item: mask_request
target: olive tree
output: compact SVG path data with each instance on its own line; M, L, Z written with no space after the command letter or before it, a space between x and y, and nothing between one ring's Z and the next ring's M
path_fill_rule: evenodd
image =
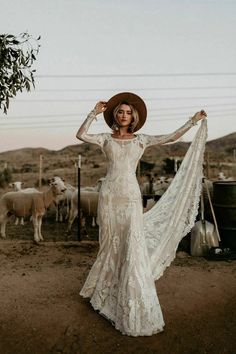
M0 37L0 109L6 114L9 107L9 99L15 97L19 90L21 93L24 89L30 91L33 86L34 88L34 73L36 70L31 69L32 65L36 59L36 55L38 54L40 45L39 44L40 37L34 39L27 33L22 33L17 37L10 34L1 34Z

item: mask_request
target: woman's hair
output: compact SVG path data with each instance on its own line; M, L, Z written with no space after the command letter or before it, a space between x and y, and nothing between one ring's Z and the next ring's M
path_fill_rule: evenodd
M113 113L113 119L114 119L112 127L111 127L113 131L115 131L119 129L119 125L116 120L116 117L119 110L122 104L125 104L129 106L131 110L132 116L132 121L129 127L129 132L133 132L138 124L139 120L139 116L138 112L134 106L130 104L126 101L122 101L114 108Z

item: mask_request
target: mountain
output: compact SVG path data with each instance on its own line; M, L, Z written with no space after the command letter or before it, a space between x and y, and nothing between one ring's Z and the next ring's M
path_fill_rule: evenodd
M230 161L232 161L234 157L234 151L236 148L236 133L233 133L226 136L207 142L207 151L209 151L216 160L224 158Z

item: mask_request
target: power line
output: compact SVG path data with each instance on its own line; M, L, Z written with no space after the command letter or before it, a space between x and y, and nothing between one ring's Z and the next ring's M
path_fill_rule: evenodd
M79 118L81 116L82 116L86 117L89 112L88 110L87 112L81 113L72 113L55 114L31 115L11 116L5 116L0 117L0 124L1 122L1 117L4 121L7 119L16 119L41 118L62 117L71 117L75 116ZM178 110L195 109L199 109L196 104L191 106L186 106L168 107L153 109L149 109L148 112L158 112L167 111ZM208 103L207 108L212 107L217 107L234 106L228 109L223 108L225 112L226 111L231 111L231 110L236 108L234 103L223 103L219 104L209 104ZM215 111L213 112L219 112L217 111L219 110ZM171 115L174 113L170 113ZM224 113L223 111L222 114Z
M9 119L28 119L28 118L32 119L36 118L36 119L40 118L44 118L61 117L80 117L81 115L85 116L88 115L88 112L84 113L78 113L66 114L68 113L62 114L57 114L39 115L32 115L12 116L2 117L6 119L6 120Z
M58 74L53 74L35 75L36 78L44 79L47 78L79 78L104 78L113 77L111 78L118 77L176 77L197 76L235 76L236 72L206 72L202 73L149 73L125 74L126 73L118 74L64 74L66 75Z
M153 98L145 98L145 101L163 101L180 100L203 99L201 100L210 99L234 99L236 98L235 94L234 96L216 96L188 97L167 97L161 98L163 97ZM32 99L28 100L22 99L17 100L14 102L25 102L29 103L46 102L62 102L60 103L69 102L89 102L96 101L96 98L91 98L93 99Z
M3 121L6 122L9 118L9 120L16 119L28 119L51 118L56 117L54 118L60 117L64 118L71 117L76 117L79 119L80 117L84 117L85 118L88 114L88 112L82 112L77 113L72 113L56 114L36 115L26 115L18 116L8 116L3 118L7 119ZM217 110L210 110L210 114L215 113L225 114L223 113L226 112L227 112L236 113L236 107L232 107L234 108L224 109L224 112L220 111L219 109ZM180 113L176 113L170 112L172 113L161 113L163 117L164 116L178 116L181 114L185 114L185 112ZM158 111L160 110L153 110L152 109L148 110L149 113ZM181 109L185 110L187 108L183 107Z
M50 128L71 127L75 127L75 123L79 126L82 122L77 120L67 120L66 125L65 122L55 121L48 121L43 124L43 125L38 122L31 122L30 125L26 122L22 123L21 124L17 126L16 123L8 123L2 126L0 130L15 129L21 129L28 128L26 129L41 128ZM161 122L186 120L187 119L186 115L185 117L179 115L179 118L163 118L165 119L159 118L153 119L151 118L155 116L149 116L147 122ZM218 114L214 114L213 117L224 117L229 116L227 117L234 116L231 118L235 118L236 113L226 113L224 114L220 113ZM103 123L105 122L102 120L96 123L96 124ZM52 124L53 125L48 125L48 124Z
M184 106L170 107L167 108L167 107L156 109L152 109L152 111L163 111L170 110L187 109L197 109L196 107L198 106L199 107L198 103L197 105L188 106ZM223 107L227 106L231 106L233 105L234 107L235 103L230 102L232 103L228 103L212 104L207 104L206 108L211 107L219 107L223 106Z
M114 91L120 92L129 91L136 91L134 90L141 91L162 91L183 90L196 90L201 89L199 90L210 89L236 89L236 86L204 86L206 87L201 86L195 87L162 87L156 88L158 87L142 88L103 88L86 88L70 89L66 88L60 89L35 89L34 91L30 91L30 93L45 92L92 92L103 91L101 92L107 91L105 92Z
M54 117L58 117L77 116L78 117L82 115L85 116L90 112L88 111L84 113L77 113L69 114L65 113L65 114L35 115L30 115L24 116L26 115L20 116L5 116L0 117L0 121L1 123L1 118L5 120L9 118L10 119L37 118L41 118L45 117L46 118ZM148 112L158 112L167 111L178 110L195 109L199 109L199 105L193 105L189 106L184 106L166 107L154 109L149 109ZM235 103L222 103L220 104L209 104L208 103L207 108L212 107L217 107L234 106L231 108L227 110L230 110L235 109ZM224 111L226 110L223 107Z

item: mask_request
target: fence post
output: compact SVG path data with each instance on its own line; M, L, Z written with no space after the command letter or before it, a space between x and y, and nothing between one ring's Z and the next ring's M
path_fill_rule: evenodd
M210 165L209 156L209 152L206 152L206 176L209 180L210 176Z
M74 164L74 181L76 187L78 182L77 173L77 161L75 161Z
M39 165L39 188L41 188L42 184L42 170L43 160L43 156L44 155L40 154Z
M233 151L233 156L232 171L233 169L232 173L233 171L232 176L235 181L236 179L236 148L234 148Z
M78 186L78 233L77 237L78 241L81 241L81 217L80 213L81 215L80 198L80 183L81 185L80 178L81 162L81 155L79 155L78 158L78 184L77 182Z

